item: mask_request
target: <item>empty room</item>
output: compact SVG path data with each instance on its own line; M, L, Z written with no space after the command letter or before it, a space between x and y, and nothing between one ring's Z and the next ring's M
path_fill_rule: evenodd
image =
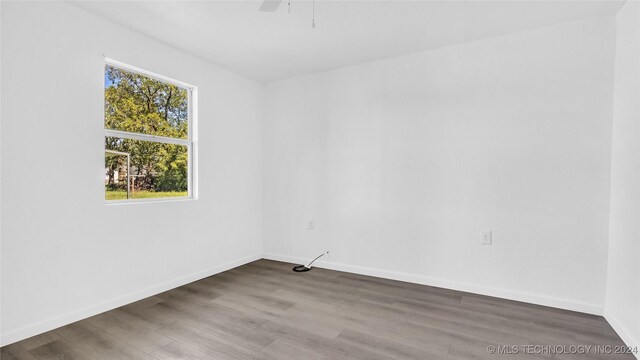
M437 1L419 0L1 1L0 14L0 359L4 360L300 360L500 360L640 360L640 1Z

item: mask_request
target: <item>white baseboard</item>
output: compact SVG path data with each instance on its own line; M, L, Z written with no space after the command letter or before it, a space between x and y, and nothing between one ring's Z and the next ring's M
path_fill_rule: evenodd
M309 259L268 253L262 255L258 254L233 261L193 274L123 296L105 301L101 303L1 334L0 339L0 346L4 346L27 338L83 319L157 294L183 285L245 264L262 258L298 264L307 263ZM597 315L603 315L603 307L596 304L591 304L570 300L508 290L455 282L411 274L350 265L324 261L317 261L314 266L329 269L395 280L432 286L473 293L575 311ZM615 319L606 315L607 320L618 333L625 343L632 346L638 345Z
M401 281L449 289L500 298L580 312L596 315L603 315L603 306L596 304L586 303L569 299L565 299L504 289L481 286L472 284L455 282L406 273L382 270L373 268L363 267L319 260L313 264L317 267L376 277ZM310 259L301 258L269 253L265 253L263 257L267 259L292 263L297 264L306 264Z
M630 347L638 347L640 350L640 339L635 338L633 334L614 316L605 308L604 312L604 316L607 321L616 332L625 344ZM640 360L640 352L635 354L636 358Z
M45 332L119 307L160 293L189 283L245 264L262 258L261 254L255 254L202 271L182 277L129 294L112 299L81 309L61 315L33 324L28 325L21 328L0 334L0 346L4 346Z

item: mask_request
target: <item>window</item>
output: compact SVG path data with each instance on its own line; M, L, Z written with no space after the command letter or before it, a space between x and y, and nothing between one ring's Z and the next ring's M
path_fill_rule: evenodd
M140 70L108 59L105 66L105 111L104 115L105 141L105 199L109 202L129 202L154 199L165 199L194 198L193 173L194 141L193 109L194 87Z

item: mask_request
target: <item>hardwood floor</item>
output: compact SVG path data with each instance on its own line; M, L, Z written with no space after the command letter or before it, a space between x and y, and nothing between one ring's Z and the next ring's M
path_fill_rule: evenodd
M69 359L111 360L128 359L166 360L175 359L203 360L208 359L304 359L308 360L355 359L597 359L632 360L634 355L596 354L596 348L591 348L588 354L567 354L579 349L553 347L563 353L550 354L549 348L523 348L524 345L624 345L608 323L601 317L437 288L315 268L307 273L292 273L290 264L265 260L260 260L243 266L1 348L2 360ZM489 354L489 345L508 345L513 354Z

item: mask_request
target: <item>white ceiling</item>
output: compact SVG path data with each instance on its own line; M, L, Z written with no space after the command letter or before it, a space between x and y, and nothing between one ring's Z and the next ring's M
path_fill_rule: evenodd
M317 0L315 4L316 28L311 28L312 2L305 0L292 0L291 13L287 13L287 0L284 0L279 10L274 13L258 12L259 1L237 0L233 1L93 1L74 2L77 6L258 81L271 81L455 44L599 15L614 14L623 4L619 1L467 1L339 1Z

